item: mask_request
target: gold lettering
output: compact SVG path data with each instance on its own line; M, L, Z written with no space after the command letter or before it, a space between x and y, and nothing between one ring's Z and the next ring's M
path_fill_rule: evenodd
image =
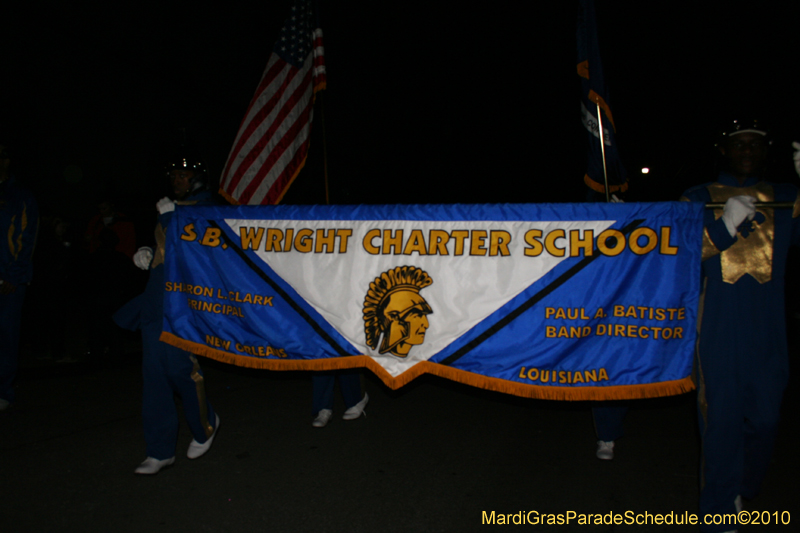
M445 231L441 230L431 230L429 233L429 244L428 255L441 255L445 256L449 254L446 246L450 238L449 234Z
M570 257L580 257L580 250L583 250L583 256L592 256L593 252L593 230L586 230L582 232L579 230L570 230ZM583 238L580 237L581 233L583 234Z
M288 228L286 231L284 244L283 249L285 252L289 252L292 248L294 229Z
M643 255L655 249L658 243L658 238L655 231L647 227L639 227L632 231L629 240L629 246L632 252L638 255ZM640 237L645 237L648 243L641 247L638 242Z
M242 250L254 249L258 249L264 234L264 228L255 228L242 226L240 229L240 241Z
M372 241L376 238L380 236L380 229L371 229L365 236L362 243L363 247L367 253L372 255L376 255L380 254L380 249L374 245Z
M451 232L450 236L456 240L454 255L458 256L463 255L464 251L464 244L469 235L469 232L465 230L455 230Z
M508 246L511 241L511 236L509 232L501 230L492 230L490 233L490 243L489 256L497 256L498 254L502 256L509 256L510 252Z
M487 237L487 230L474 230L471 232L470 247L470 255L475 256L485 256L487 253L484 243Z
M604 255L609 256L615 256L620 254L625 248L625 240L624 236L620 231L613 229L607 229L598 236L597 243L598 250ZM609 248L607 241L612 238L616 239L613 248Z
M389 255L391 250L394 255L398 255L402 253L403 230L402 229L394 231L387 229L383 231L382 255Z
M561 248L556 247L555 243L556 239L565 238L565 231L562 229L557 229L548 233L545 239L545 248L549 254L555 257L561 257L565 256L565 250Z
M194 229L194 223L184 226L184 234L182 234L180 238L185 241L191 242L197 239L197 235Z
M313 230L307 228L303 228L298 231L296 236L294 240L294 249L302 253L307 253L311 252L313 244Z
M217 228L208 227L205 232L203 239L202 238L201 244L205 246L215 247L219 246L220 242L219 238L221 234L221 229Z
M536 257L540 255L544 249L542 243L538 240L542 235L542 231L537 229L534 229L527 231L524 237L525 242L529 245L524 251L524 255L530 257Z
M409 238L403 251L403 255L412 255L415 251L420 255L426 255L426 247L424 237L421 230L412 230Z
M670 246L670 235L671 229L669 226L665 226L661 228L660 253L664 255L676 255L678 252L678 246Z
M324 253L333 253L335 244L335 238L336 234L334 229L327 230L323 229L317 229L316 232L315 253L323 253L323 248L325 249Z
M339 253L347 253L348 238L352 235L352 229L337 229L336 234L339 239Z
M265 245L265 251L269 252L270 251L281 252L281 242L284 236L282 231L277 228L269 228L267 231L267 237Z

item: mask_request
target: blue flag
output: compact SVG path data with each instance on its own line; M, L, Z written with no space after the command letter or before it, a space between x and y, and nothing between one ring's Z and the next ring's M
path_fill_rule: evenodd
M615 125L610 106L607 88L604 80L597 37L595 13L593 0L579 0L577 36L578 56L577 72L581 79L581 113L583 125L588 130L588 153L587 170L584 180L589 188L600 193L605 193L602 149L600 143L600 128L597 114L599 105L601 115L609 192L624 192L628 187L626 171L621 162L615 137Z

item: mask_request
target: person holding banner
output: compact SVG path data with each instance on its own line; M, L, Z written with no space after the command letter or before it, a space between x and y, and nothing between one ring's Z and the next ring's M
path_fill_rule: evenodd
M784 311L784 279L786 258L790 245L800 244L800 204L797 186L762 181L769 144L768 132L756 122L733 121L717 145L726 166L715 181L685 191L683 201L724 203L724 209L707 209L704 222L702 275L704 283L697 355L698 413L702 444L700 514L733 513L741 509L742 500L756 497L766 473L775 440L781 404L789 370ZM757 202L794 202L794 209L756 206ZM730 526L701 524L701 530L714 532L728 530Z
M179 423L174 398L176 392L181 398L183 411L194 438L186 454L189 459L198 458L208 451L216 435L220 420L206 397L203 374L194 355L159 340L162 331L163 313L164 267L166 231L176 205L207 205L212 203L212 194L209 190L207 172L197 158L180 158L168 166L167 172L175 201L165 197L156 204L159 215L155 234L157 245L156 249L145 247L138 249L133 259L137 267L151 272L145 292L115 314L115 321L124 328L142 330L143 350L143 418L147 457L135 471L136 474L157 474L161 469L174 463Z
M32 257L36 241L39 221L37 203L29 191L19 186L10 170L11 151L5 142L0 142L0 233L3 237L0 247L0 412L4 410L15 401L14 383L18 365L22 309L26 291L33 275Z

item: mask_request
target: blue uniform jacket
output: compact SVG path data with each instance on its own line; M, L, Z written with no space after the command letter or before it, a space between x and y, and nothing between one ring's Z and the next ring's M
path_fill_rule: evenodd
M736 236L731 237L721 219L722 209L707 209L705 214L703 242L703 312L699 326L700 340L697 354L704 365L722 365L736 376L735 380L759 381L776 385L785 380L788 364L784 311L784 278L789 247L800 243L800 212L797 187L789 184L775 184L751 178L741 186L731 174L722 172L717 181L688 189L682 199L703 202L724 202L731 196L750 195L763 202L795 202L794 209L784 208L772 209L758 208L755 219L742 223Z
M16 186L14 176L10 178L0 185L0 279L8 281L15 285L26 284L31 281L33 271L32 258L38 227L38 209L35 201L31 193Z

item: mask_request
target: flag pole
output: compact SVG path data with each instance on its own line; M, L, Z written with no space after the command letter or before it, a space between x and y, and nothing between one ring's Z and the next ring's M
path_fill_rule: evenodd
M796 202L755 202L754 206L758 208L793 208ZM725 204L724 202L714 202L710 203L706 203L705 206L708 209L713 209L724 208Z
M610 202L610 196L607 172L604 138L604 132L599 101L596 100L597 115L599 131L599 136L601 147L601 153L603 165L604 183L606 202Z
M323 168L324 176L325 198L326 205L330 205L329 191L328 170L327 145L326 126L324 108L324 98L322 94L320 94L320 109L322 133L323 155Z

